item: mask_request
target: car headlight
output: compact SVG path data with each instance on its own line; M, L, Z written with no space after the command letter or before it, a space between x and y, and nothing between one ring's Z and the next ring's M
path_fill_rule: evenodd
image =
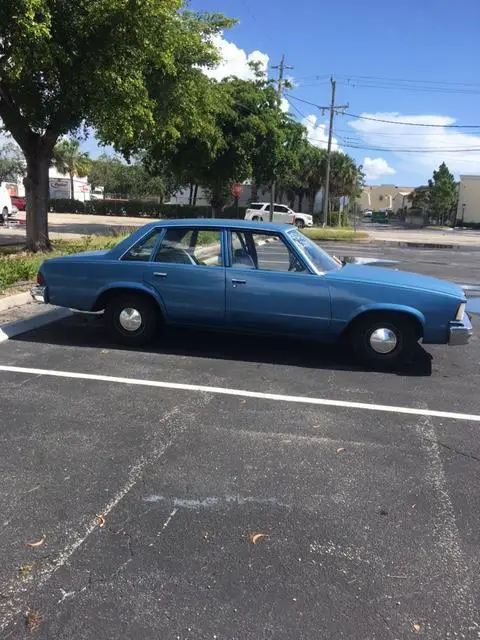
M466 306L465 302L459 305L455 319L458 321L461 321L465 312Z

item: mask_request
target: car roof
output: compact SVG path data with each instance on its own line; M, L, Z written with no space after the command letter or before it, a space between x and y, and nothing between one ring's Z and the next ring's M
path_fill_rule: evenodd
M203 218L195 218L191 219L159 220L148 224L142 227L142 231L146 231L150 227L179 227L192 226L204 228L216 228L253 229L282 232L293 229L292 225L279 223L260 222L247 220L237 219Z

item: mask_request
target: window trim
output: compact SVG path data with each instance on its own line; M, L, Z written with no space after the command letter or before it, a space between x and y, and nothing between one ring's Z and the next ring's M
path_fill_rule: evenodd
M248 232L254 235L277 236L283 243L287 250L293 253L297 259L304 267L305 271L301 272L289 271L278 271L255 268L256 269L246 269L251 272L274 273L279 273L298 276L305 275L319 275L305 259L294 244L290 242L287 235L277 231L267 231L250 228L243 228L231 227L225 230L227 246L228 262L225 266L230 269L241 270L240 268L233 267L233 253L232 234L235 232L244 233Z
M144 241L145 241L151 236L158 234L157 240L152 250L151 256L148 261L134 260L130 260L127 262L140 262L146 263L151 262L153 257L158 249L159 243L163 237L165 233L165 227L157 226L152 229L147 230L134 244L130 246L119 256L118 261L128 261L123 258L131 251Z
M200 266L208 268L213 268L217 269L221 268L226 269L225 230L222 226L214 227L204 227L200 225L180 226L163 226L163 232L159 236L159 240L152 255L151 262L155 264L186 267ZM220 247L221 251L222 265L205 265L189 264L166 262L161 262L153 260L159 250L160 250L163 240L169 229L185 229L193 232L206 231L217 231L220 235Z

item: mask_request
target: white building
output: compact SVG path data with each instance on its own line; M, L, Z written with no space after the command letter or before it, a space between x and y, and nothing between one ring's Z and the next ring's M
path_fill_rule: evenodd
M480 225L480 175L461 175L460 180L457 213L457 223L468 225L471 224L476 224Z
M59 171L53 166L49 168L49 180L50 198L53 199L64 198L69 199L72 197L71 190L71 181L69 176L58 172ZM82 178L75 176L73 181L74 199L82 201L90 200L91 191L87 176Z

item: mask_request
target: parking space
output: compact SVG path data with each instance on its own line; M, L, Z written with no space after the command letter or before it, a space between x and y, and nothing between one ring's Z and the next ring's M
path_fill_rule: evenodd
M480 508L480 411L478 400L480 341L475 336L469 347L419 347L414 363L393 375L358 367L348 351L297 342L221 335L198 331L170 331L150 349L130 350L112 345L99 318L76 315L7 341L0 346L1 457L0 462L0 638L21 638L26 633L25 611L39 614L38 638L292 639L343 638L355 640L422 638L479 638ZM455 281L476 281L462 257ZM428 272L414 253L410 269ZM45 537L41 545L31 548L25 544ZM480 324L474 317L476 336Z

